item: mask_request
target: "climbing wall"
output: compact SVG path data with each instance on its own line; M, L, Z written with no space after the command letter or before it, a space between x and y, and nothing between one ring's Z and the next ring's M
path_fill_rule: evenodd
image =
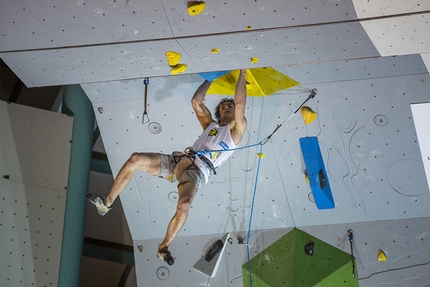
M0 181L0 243L1 247L0 252L0 281L2 286L56 286L58 282L59 263L61 251L61 243L66 192L72 123L72 118L65 115L4 102L0 100L0 173L2 177Z
M320 65L277 67L278 70L301 83L299 87L288 89L266 97L248 97L247 110L248 128L241 147L257 143L269 135L280 123L288 118L309 95L311 88L317 88L318 94L305 104L317 113L317 118L307 126L299 113L286 122L263 147L264 158L260 161L259 177L255 177L257 171L259 147L247 148L235 153L200 190L195 199L187 222L171 249L178 262L174 267L166 266L155 257L155 252L164 235L166 226L175 211L177 195L175 186L139 171L121 197L135 244L136 265L145 270L138 274L138 280L166 286L175 281L180 287L206 280L206 284L221 284L226 277L231 279L227 286L240 286L240 268L247 260L245 245L240 245L238 238L246 238L251 207L254 212L250 242L253 257L281 236L274 230L296 227L317 232L317 238L328 237L325 241L349 253L349 244L337 245L348 229L359 227L360 236L354 242L357 254L366 254L366 261L357 260L357 273L372 274L382 266L374 264L379 249L388 246L387 254L393 248L406 248L410 254L415 253L417 244L428 249L428 235L413 227L413 232L421 234L426 241L410 240L410 245L400 247L386 235L385 227L398 229L397 220L412 228L415 217L424 222L430 215L427 206L430 200L410 103L427 101L430 85L428 71L419 55L331 63ZM150 121L142 125L144 84L142 80L125 81L82 85L92 102L114 175L133 151L153 151L169 153L190 146L201 130L190 105L191 96L203 79L198 74L149 79L147 111ZM298 139L307 136L318 137L336 207L327 211L317 209L310 188L305 179L304 165ZM227 232L231 232L234 240L227 248L218 275L210 279L191 268L216 239ZM371 235L363 226L380 231L377 242L363 240ZM208 94L206 101L207 107L214 107L221 97ZM250 201L257 182L255 205ZM342 227L332 234L331 225ZM190 278L178 279L185 272ZM256 240L265 234L263 243ZM371 275L373 280L384 275ZM372 252L366 247L372 245Z

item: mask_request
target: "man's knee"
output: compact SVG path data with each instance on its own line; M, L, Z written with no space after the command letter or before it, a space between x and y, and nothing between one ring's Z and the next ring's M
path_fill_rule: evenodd
M149 166L151 162L151 158L147 156L143 153L140 153L134 152L130 157L126 163L129 167L135 169L139 169L144 168Z
M186 199L182 200L179 200L177 206L177 211L178 213L187 214L189 211L191 207L191 200L187 200Z

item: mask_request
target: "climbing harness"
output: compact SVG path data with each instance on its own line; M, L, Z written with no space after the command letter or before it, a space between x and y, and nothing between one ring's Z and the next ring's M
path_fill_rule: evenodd
M216 175L216 171L212 161L211 161L201 153L194 151L192 147L187 147L184 152L187 157L193 158L193 163L196 156L198 156L206 166L206 167L214 173L214 175Z
M144 110L142 118L142 124L145 124L149 122L150 120L147 111L147 90L149 82L149 78L144 78L144 82L143 80L144 86Z

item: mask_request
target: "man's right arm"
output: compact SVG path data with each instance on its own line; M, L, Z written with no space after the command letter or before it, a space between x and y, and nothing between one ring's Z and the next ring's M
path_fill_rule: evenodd
M199 86L199 87L194 94L194 95L191 102L194 110L199 121L203 128L204 129L206 129L213 121L212 116L209 110L204 104L204 99L208 90L212 83L212 81L210 82L206 80Z

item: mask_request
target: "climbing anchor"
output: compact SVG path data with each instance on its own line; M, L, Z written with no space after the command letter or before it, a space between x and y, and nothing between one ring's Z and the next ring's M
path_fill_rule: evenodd
M142 117L142 124L145 124L149 122L150 120L147 111L147 90L149 82L149 78L144 78L144 82L143 80L144 86L144 111Z
M353 230L351 229L349 229L347 233L348 233L348 239L350 243L351 254L352 266L352 275L355 279L355 264L353 250Z

